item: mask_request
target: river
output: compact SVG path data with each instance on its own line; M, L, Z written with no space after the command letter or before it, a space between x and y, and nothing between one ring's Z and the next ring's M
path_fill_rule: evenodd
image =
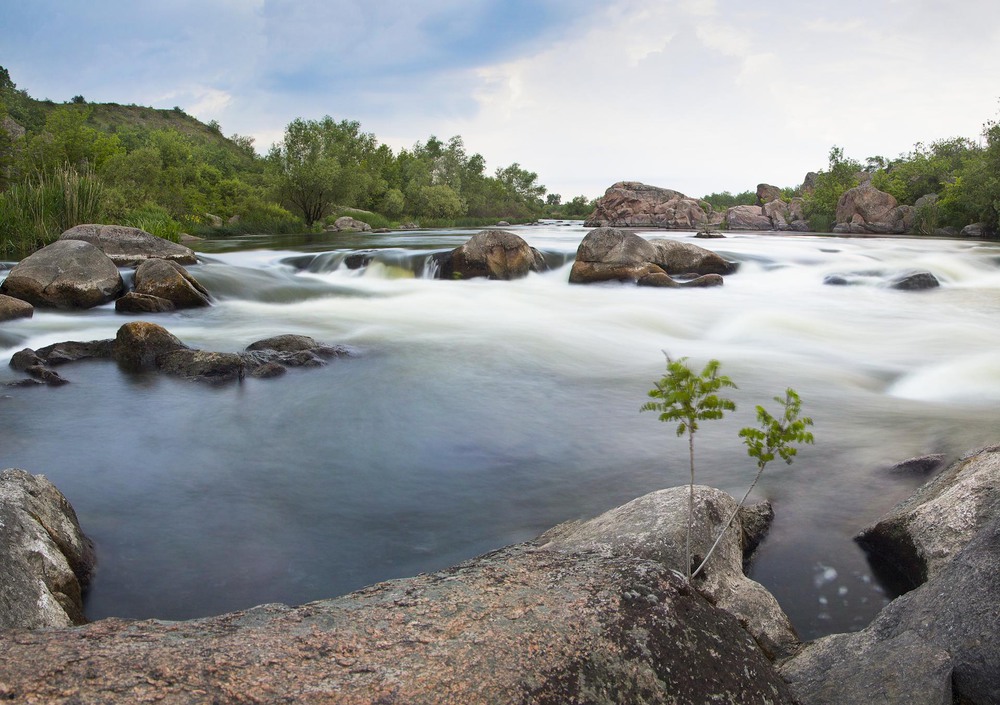
M86 602L88 617L184 619L274 602L294 604L337 595L377 581L438 569L512 542L525 540L564 520L589 517L650 491L687 482L687 443L639 407L664 369L663 350L699 365L714 357L737 384L735 414L703 425L696 438L698 481L742 494L755 472L736 433L754 422L754 406L793 386L815 422L816 445L803 448L793 465L769 465L755 495L772 500L777 517L750 573L774 593L804 638L862 628L889 598L851 538L923 481L886 471L896 461L935 451L952 456L1000 440L1000 244L987 242L913 238L853 239L817 235L731 234L725 239L693 240L693 233L655 233L703 245L741 263L740 270L715 289L651 289L620 285L569 286L568 269L585 230L578 224L550 223L510 228L544 253L552 270L516 282L426 279L427 254L456 247L474 230L207 241L199 249L204 261L189 268L216 298L215 306L152 318L193 347L232 352L270 334L297 333L356 348L356 356L276 378L215 388L150 374L125 374L110 362L79 362L59 369L72 383L60 388L7 388L0 399L0 465L45 474L67 495L98 552L99 568ZM0 326L0 355L61 341L111 338L126 319L107 306L80 313L45 312ZM943 286L929 291L896 291L881 285L884 276L915 269L933 271ZM343 259L363 249L375 259L363 269L347 269ZM829 274L852 275L854 287L823 284ZM19 377L3 364L0 383Z

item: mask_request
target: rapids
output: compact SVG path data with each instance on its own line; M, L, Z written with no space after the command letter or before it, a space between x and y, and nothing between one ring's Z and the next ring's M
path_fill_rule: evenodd
M100 567L85 604L90 617L184 619L271 602L299 603L341 594L373 582L437 569L512 542L525 540L564 520L586 518L652 490L687 483L687 443L639 407L664 369L663 350L699 365L715 357L736 383L737 413L703 425L696 438L697 481L742 494L755 471L736 433L754 421L754 407L794 386L815 422L816 445L802 450L793 465L770 464L756 493L773 501L777 518L750 572L776 595L804 638L862 628L892 595L875 577L851 537L923 481L886 472L895 461L926 453L958 454L1000 440L1000 244L987 242L911 238L853 239L815 235L731 234L725 239L692 241L742 263L717 289L646 289L614 284L571 286L567 274L584 229L577 225L551 222L512 229L544 253L552 271L513 282L432 280L428 255L462 244L474 230L205 241L200 264L188 268L217 299L214 307L153 317L191 346L232 352L270 334L297 333L356 347L358 356L267 380L214 388L148 374L125 374L108 362L77 363L59 369L72 383L60 388L6 388L0 398L0 465L46 474L72 501L85 532L95 540ZM108 306L80 313L46 312L0 325L2 361L20 349L61 341L109 338L126 319ZM938 290L903 292L883 287L885 277L915 269L932 271L943 284ZM848 275L854 286L824 285L830 274ZM4 364L0 383L20 378ZM694 233L645 234L689 240Z

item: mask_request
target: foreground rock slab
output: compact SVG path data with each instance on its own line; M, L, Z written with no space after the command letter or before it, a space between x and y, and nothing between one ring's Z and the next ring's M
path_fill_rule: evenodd
M1000 702L1000 634L998 608L1000 601L1000 462L1000 445L968 454L858 537L878 561L888 562L918 587L893 601L861 632L820 638L781 667L802 703L898 702L910 705L959 703L981 705Z
M31 474L19 469L0 470L0 628L36 629L46 627L65 627L86 622L83 615L82 592L89 581L94 565L93 547L81 531L76 515L64 496L44 476Z
M601 550L546 546L537 541L508 547L440 572L379 584L343 597L291 608L275 604L213 618L176 623L106 620L73 630L0 633L0 695L19 702L102 703L157 701L171 703L240 702L369 703L673 703L792 703L791 692L735 617L714 606L661 562L613 549L614 539L590 526L587 541L604 542Z

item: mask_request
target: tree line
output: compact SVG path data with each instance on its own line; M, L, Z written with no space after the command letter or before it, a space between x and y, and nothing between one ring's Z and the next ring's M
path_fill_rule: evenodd
M503 220L522 222L543 216L584 217L593 203L581 195L564 204L558 194L549 194L536 175L516 162L488 173L483 155L468 152L461 135L443 141L434 136L396 152L362 129L358 121L294 119L286 128L283 139L262 156L256 152L253 138L239 135L224 137L217 122L202 124L177 107L167 110L109 104L89 104L82 95L62 104L36 100L15 86L6 69L0 66L0 256L21 255L47 243L75 222L110 222L141 227L162 236L175 238L182 230L195 234L314 232L347 211L375 227L414 222L422 226L477 225Z

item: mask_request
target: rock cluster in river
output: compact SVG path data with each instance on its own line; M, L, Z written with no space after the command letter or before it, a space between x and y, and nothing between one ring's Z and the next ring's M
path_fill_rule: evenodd
M717 286L723 283L722 275L734 272L738 266L711 251L692 244L662 239L647 240L631 232L615 228L597 228L588 233L579 246L569 277L570 283L582 284L609 281L633 282L642 286L670 287L687 286ZM683 281L675 280L671 275L683 277Z
M215 384L239 381L248 376L260 378L274 377L285 373L289 367L316 367L324 365L331 358L351 356L355 351L346 346L321 343L307 336L285 334L252 343L241 352L217 352L192 349L163 327L146 321L136 321L120 326L115 339L82 342L70 341L54 344L35 350L25 348L12 356L10 366L40 383L56 386L68 381L53 368L67 363L87 359L112 359L127 372L156 371L191 380Z

